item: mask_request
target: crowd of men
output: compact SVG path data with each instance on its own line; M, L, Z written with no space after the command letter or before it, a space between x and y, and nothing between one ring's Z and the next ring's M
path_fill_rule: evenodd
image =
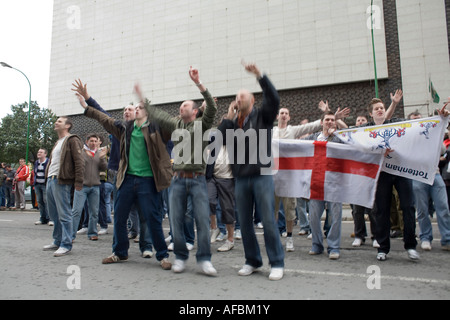
M280 197L275 195L272 175L261 173L270 167L259 153L263 147L270 156L272 139L301 139L341 143L334 135L336 129L348 126L341 120L351 112L347 109L331 112L327 102L321 102L318 107L324 112L320 120L295 126L289 125L289 109L280 107L280 98L269 78L254 64L243 63L245 70L254 76L262 88L263 98L261 106L256 106L253 94L247 90L241 89L217 127L212 130L217 111L216 101L200 79L199 72L191 67L188 74L205 100L202 106L191 100L182 102L177 118L150 104L137 84L134 89L140 103L125 107L122 120L112 118L87 91L87 85L76 79L72 89L77 96L86 116L99 122L110 135L111 144L106 148L101 148L102 138L95 134L87 136L85 141L70 133L73 125L69 117L60 117L55 124L58 140L48 158L46 150L40 150L34 167L36 192L43 224L54 221L53 242L43 248L54 251L54 256L63 256L70 253L77 234L87 233L88 240L97 240L99 234L106 233L111 217L111 202L114 210L114 233L111 254L102 260L103 265L128 260L129 238L139 234L139 244L143 257L153 257L153 249L162 269L180 273L184 272L195 238L197 242L196 260L201 273L216 277L217 272L211 261L211 242L226 240L217 251L224 252L234 249L234 238L242 239L245 256L244 266L237 272L241 276L249 276L264 264L254 226L264 227L264 242L271 270L269 280L283 279L285 253L294 251L293 233L296 220L300 226L299 235L310 236L312 241L311 256L325 252L321 222L323 211L327 212L324 226L328 257L333 260L340 259L342 204L323 201ZM420 259L416 246L416 209L420 231L419 236L422 250L431 250L432 234L429 207L434 204L443 250L450 251L450 216L446 186L450 186L447 149L443 147L441 169L437 169L435 183L431 186L381 171L373 210L352 204L355 227L353 247L361 246L368 235L364 215L369 214L373 243L379 261L385 261L390 250L392 200L401 210L400 226L408 258L415 260ZM374 99L369 103L368 115L358 115L355 126L379 125L399 121L391 118L402 97L402 92L398 90L391 97L392 103L387 110L382 100ZM248 132L254 130L258 144L250 144L248 139L241 145L226 140L239 138L229 132ZM164 212L168 213L170 225L170 236L165 238L162 227ZM285 217L285 230L279 229L279 214ZM16 179L16 194L24 185L21 179ZM450 115L445 106L438 112L443 117ZM199 146L195 137L198 133L209 138L201 140ZM22 197L18 196L17 208L21 209ZM169 250L174 252L175 260L169 259ZM280 233L286 236L284 249ZM129 226L130 219L135 229L141 231L133 231ZM6 182L10 179L6 168Z

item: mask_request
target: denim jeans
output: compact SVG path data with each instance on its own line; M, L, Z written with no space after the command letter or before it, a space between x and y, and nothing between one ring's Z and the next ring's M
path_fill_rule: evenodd
M321 253L324 251L322 231L321 228L321 218L325 209L325 205L327 206L329 219L330 219L330 227L327 233L327 242L328 246L327 250L328 254L333 252L340 253L341 226L342 214L342 203L330 202L316 200L310 200L309 203L310 224L312 236L312 252Z
M300 230L303 230L309 233L311 229L310 227L308 215L308 209L307 211L308 204L307 200L303 198L297 198L297 210L299 221L300 226Z
M245 263L254 267L259 267L263 265L260 249L254 229L253 218L253 209L254 205L258 208L260 216L264 229L264 239L267 253L271 267L284 267L284 253L274 215L274 186L272 176L251 176L247 177L239 177L235 179L235 196L237 209L245 255Z
M429 214L429 199L433 200L437 218L438 226L441 236L441 244L446 245L450 244L450 215L447 200L446 187L441 175L440 174L436 174L435 180L433 185L429 185L415 180L413 182L413 187L420 231L420 240L432 242L433 238L431 220Z
M88 200L89 214L88 232L87 234L88 238L98 235L97 228L99 205L100 190L99 186L95 186L89 187L84 185L81 191L75 190L74 194L72 214L73 216L73 239L76 239L76 234L78 230L78 226L80 222L81 216L85 202Z
M47 224L49 221L49 216L46 204L46 185L44 184L35 184L35 186L34 186L38 204L40 212L40 220L42 224Z
M58 184L58 180L56 178L50 177L47 182L46 190L47 196L47 204L49 216L54 223L53 237L55 245L70 250L72 249L73 231L73 224L71 202L71 193L72 185L62 185Z
M129 241L127 227L127 221L132 205L135 203L140 211L144 216L148 227L151 231L153 245L156 251L156 258L159 261L169 256L164 238L162 226L162 216L158 210L160 197L155 185L154 177L141 177L127 174L121 186L116 195L114 214L114 231L112 251L119 257L128 257Z
M106 222L108 223L112 223L111 212L113 208L111 200L111 195L113 194L114 186L112 183L106 182L105 185L105 196L106 216Z
M392 197L394 185L398 193L401 207L403 213L404 235L404 248L407 250L416 248L417 244L415 237L415 229L416 225L415 218L414 197L413 193L412 180L402 177L393 175L385 172L381 172L379 178L377 187L375 203L376 205L375 215L376 227L376 239L380 246L377 251L388 254L390 250L390 230L391 224L390 222Z
M169 194L170 212L169 217L172 228L172 235L174 246L174 252L176 259L187 260L189 256L189 252L186 246L187 240L185 236L185 217L188 210L188 197L192 197L192 212L197 228L197 245L198 247L196 255L197 262L206 261L211 261L210 237L209 202L205 176L198 176L194 178L181 178L174 176L171 183Z

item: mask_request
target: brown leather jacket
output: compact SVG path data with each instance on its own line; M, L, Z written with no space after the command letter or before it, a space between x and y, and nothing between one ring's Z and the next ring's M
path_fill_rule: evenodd
M83 188L84 169L85 170L84 160L82 155L83 149L83 144L81 140L77 135L72 134L67 137L62 146L61 150L60 169L59 168L58 183L61 184L73 184L77 188ZM48 176L48 170L52 162L53 150L49 159L48 166L47 164L45 175L46 179Z

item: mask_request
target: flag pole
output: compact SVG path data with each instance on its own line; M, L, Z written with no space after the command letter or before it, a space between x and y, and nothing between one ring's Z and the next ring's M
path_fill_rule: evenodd
M373 0L371 0L371 27L372 45L373 53L374 65L375 83L375 88L376 98L379 98L379 93L378 82L377 71L376 58L375 47L374 34L373 15Z

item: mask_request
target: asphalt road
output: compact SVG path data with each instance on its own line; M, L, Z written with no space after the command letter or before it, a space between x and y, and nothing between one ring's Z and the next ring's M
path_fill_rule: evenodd
M269 268L261 230L257 230L265 265L260 271L248 277L237 276L237 272L244 262L244 253L241 241L236 240L234 249L225 253L216 252L221 243L212 244L212 261L218 272L218 277L210 277L197 273L195 258L196 247L191 253L186 272L179 274L162 270L154 257L150 259L141 259L137 243L130 242L129 261L110 265L102 265L100 261L111 253L112 237L112 224L109 229L109 234L101 236L98 242L89 241L86 236L78 236L72 251L68 256L55 258L52 252L44 252L41 247L51 243L52 227L33 225L40 214L36 211L14 212L0 211L0 299L64 300L69 299L94 300L102 299L195 300L271 300L380 299L387 300L404 299L409 300L422 299L441 300L450 298L450 253L440 250L438 226L433 223L435 239L432 252L424 252L418 247L421 257L419 262L408 260L401 239L392 239L392 250L386 262L377 262L376 251L368 244L358 248L352 248L350 234L353 230L353 221L343 221L342 228L341 258L336 261L329 260L326 254L315 256L307 255L312 243L303 236L294 235L295 252L285 254L285 277L280 281L268 281ZM168 233L168 221L164 220L164 231ZM169 259L175 259L172 253Z

